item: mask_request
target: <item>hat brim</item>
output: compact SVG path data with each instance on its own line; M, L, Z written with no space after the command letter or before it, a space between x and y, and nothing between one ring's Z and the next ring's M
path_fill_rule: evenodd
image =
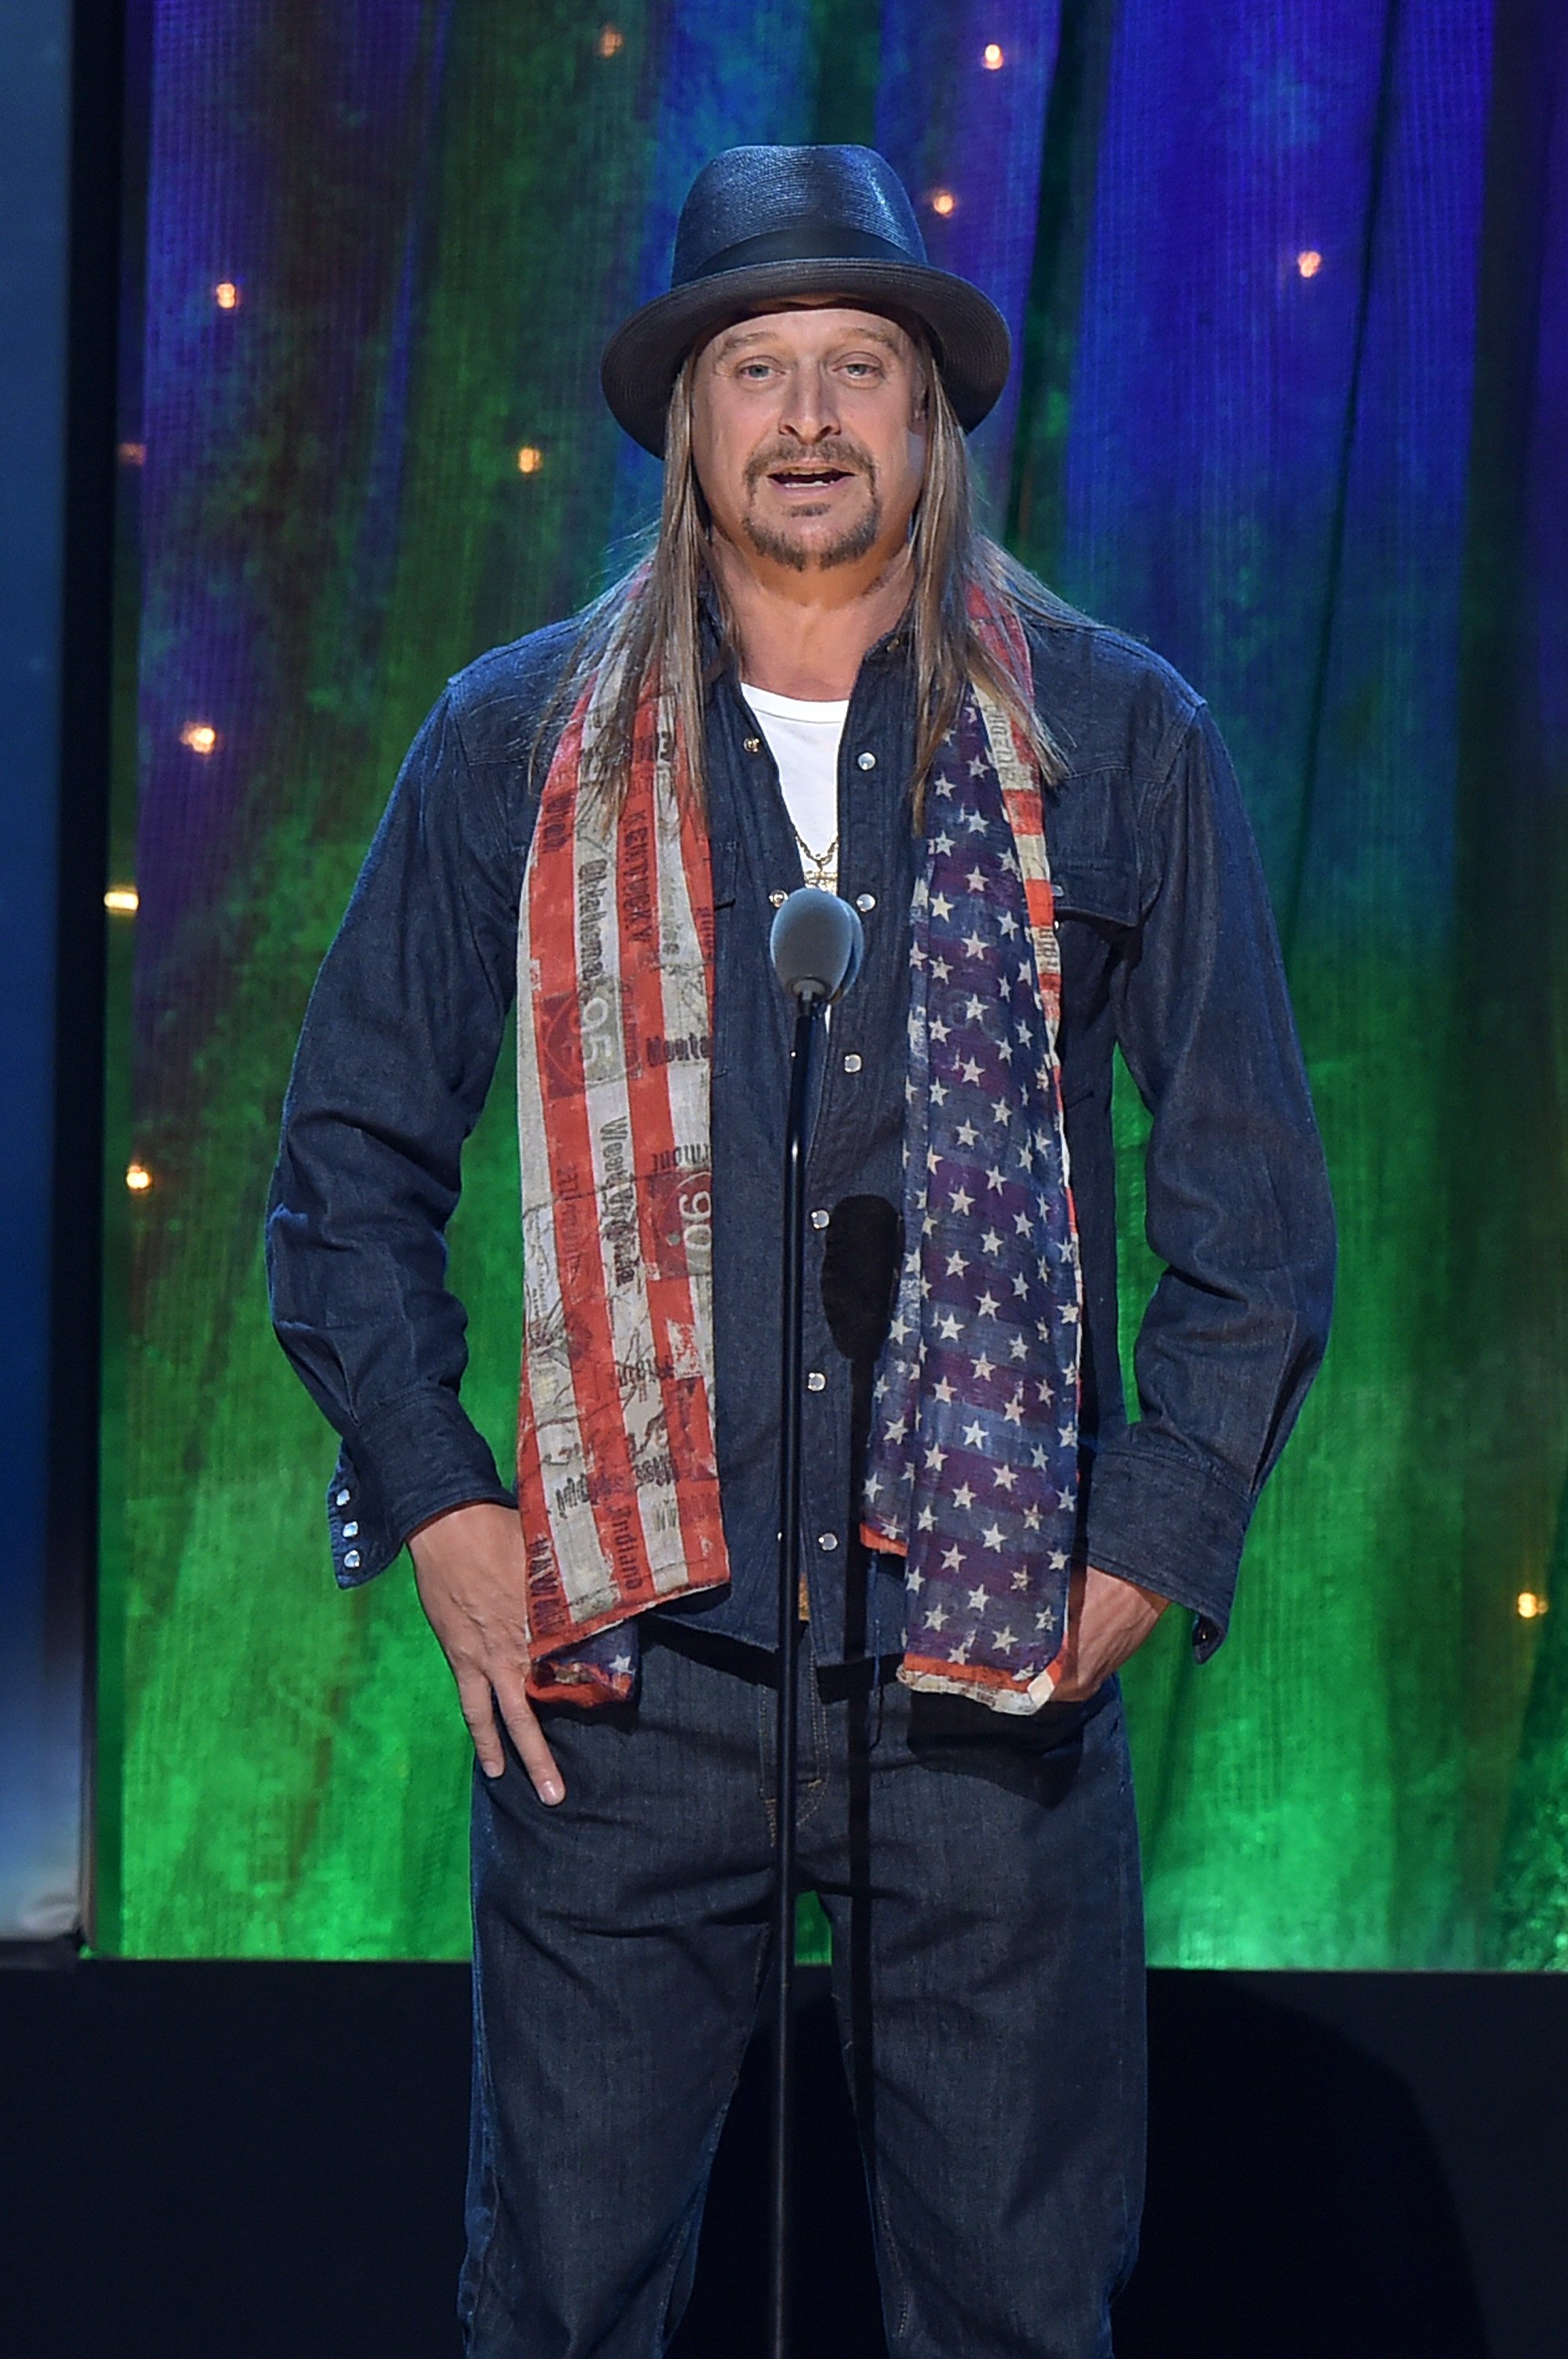
M689 351L735 319L768 309L770 299L821 293L877 311L912 316L928 331L949 400L964 431L972 430L991 411L1006 383L1011 358L1010 332L999 310L981 290L961 277L915 263L858 258L774 261L721 272L670 290L639 310L613 335L601 362L601 382L607 404L621 426L648 452L662 456L668 404L677 374Z

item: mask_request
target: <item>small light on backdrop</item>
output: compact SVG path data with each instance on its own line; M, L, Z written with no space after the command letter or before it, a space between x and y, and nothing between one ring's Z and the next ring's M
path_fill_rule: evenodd
M143 1164L134 1161L128 1165L125 1174L125 1185L128 1190L134 1193L143 1193L150 1190L154 1184L152 1174Z
M993 71L1000 70L1006 62L1005 54L999 44L992 42L985 45L982 54L982 63L985 70Z
M241 302L241 291L237 284L232 280L224 279L215 284L212 291L214 303L222 310L231 312L238 309Z
M118 914L136 914L139 908L139 896L136 886L111 886L103 894L103 906L106 910Z
M1549 1610L1549 1599L1541 1593L1527 1590L1519 1593L1516 1599L1516 1611L1519 1617L1525 1620L1532 1620L1543 1617Z
M218 732L211 723L203 722L189 722L180 731L180 743L202 758L212 755L219 745L220 740Z
M116 456L122 464L137 467L144 466L147 453L145 443L126 440L119 443L116 448Z
M596 50L601 59L609 60L617 55L625 46L625 37L620 28L607 22L600 30L595 42Z
M1319 274L1323 265L1323 255L1315 249L1307 249L1299 253L1296 257L1295 266L1301 278L1310 279Z
M543 468L543 451L537 446L526 444L519 448L517 458L517 472L525 475L536 474Z
M944 218L951 216L956 209L958 200L953 191L945 189L938 189L931 193L929 200L932 212Z

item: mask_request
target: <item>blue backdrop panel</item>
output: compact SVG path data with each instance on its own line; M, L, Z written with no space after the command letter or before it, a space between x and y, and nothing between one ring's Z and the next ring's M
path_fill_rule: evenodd
M0 1496L5 1502L5 1545L0 1550L0 1940L59 1937L81 1921L82 1661L79 1634L52 1594L48 1551L48 1471L52 1220L56 864L60 786L60 625L64 527L71 9L36 3L0 16L0 221L5 225L0 278L0 1101L5 1110L0 1158L0 1303L4 1306L5 1348L0 1353ZM89 1067L81 1086L95 1093L100 1076Z

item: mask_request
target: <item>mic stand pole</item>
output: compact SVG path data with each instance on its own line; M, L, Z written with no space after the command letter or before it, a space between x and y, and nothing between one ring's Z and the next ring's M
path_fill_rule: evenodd
M816 992L799 993L786 1129L778 1644L779 1677L776 1757L777 1818L773 1937L777 1976L777 2017L773 2085L768 2359L789 2359L789 2269L793 2122L793 1992L798 1762L797 1708L801 1578L800 1489L806 1138L812 1050L823 999Z

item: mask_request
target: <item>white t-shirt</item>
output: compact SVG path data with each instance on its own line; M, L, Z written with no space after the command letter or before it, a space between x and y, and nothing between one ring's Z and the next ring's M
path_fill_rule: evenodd
M741 692L755 715L776 762L786 809L793 827L815 855L823 855L835 845L838 830L837 766L840 743L849 700L821 701L788 698L743 683ZM827 865L824 879L829 890L836 889L837 855ZM812 864L804 863L807 876L813 876Z

